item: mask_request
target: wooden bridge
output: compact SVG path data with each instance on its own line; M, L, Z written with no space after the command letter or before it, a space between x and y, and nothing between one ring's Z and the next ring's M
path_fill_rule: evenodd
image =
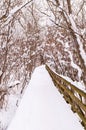
M57 74L51 70L49 66L46 65L46 68L52 78L53 81L55 85L58 89L61 94L63 94L63 96L67 103L69 103L71 106L71 110L72 108L73 112L76 112L80 118L81 120L81 122L85 129L86 130L86 93L81 90L73 85L69 82Z

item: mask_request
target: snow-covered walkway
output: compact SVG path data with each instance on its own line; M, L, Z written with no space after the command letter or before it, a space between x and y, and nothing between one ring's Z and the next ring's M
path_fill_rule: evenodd
M45 66L41 66L37 68L36 68L32 76L30 83L27 88L19 106L15 115L15 116L10 124L8 128L8 130L84 130L80 123L78 118L71 110L69 105L67 104L66 103L62 97L62 96L58 91L54 85L46 69L45 70Z

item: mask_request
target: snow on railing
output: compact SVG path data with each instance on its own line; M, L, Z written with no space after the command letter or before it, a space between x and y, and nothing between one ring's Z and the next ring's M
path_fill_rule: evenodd
M52 71L50 67L46 65L46 68L50 75L55 85L58 89L61 94L63 94L63 96L67 103L71 104L71 109L78 114L82 122L81 122L82 124L85 128L86 130L86 93L81 90L66 80L54 72Z

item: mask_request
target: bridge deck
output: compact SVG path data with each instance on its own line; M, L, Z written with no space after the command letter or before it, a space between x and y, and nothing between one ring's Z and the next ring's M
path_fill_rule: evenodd
M83 128L80 123L78 117L72 112L70 107L64 100L62 96L58 91L54 85L46 69L45 70L45 66L41 66L41 67L36 68L32 76L30 83L27 88L19 106L15 115L15 116L9 126L8 130L83 130Z

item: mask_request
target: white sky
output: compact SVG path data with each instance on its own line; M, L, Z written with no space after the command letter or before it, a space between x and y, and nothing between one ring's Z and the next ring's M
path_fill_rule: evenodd
M8 130L84 130L79 121L78 117L71 111L70 107L64 100L62 96L58 91L54 85L46 69L45 70L45 66L41 66L37 68L36 68L32 76L30 83L27 88L25 93L21 101L20 105L17 110L16 114L11 123L9 126Z

